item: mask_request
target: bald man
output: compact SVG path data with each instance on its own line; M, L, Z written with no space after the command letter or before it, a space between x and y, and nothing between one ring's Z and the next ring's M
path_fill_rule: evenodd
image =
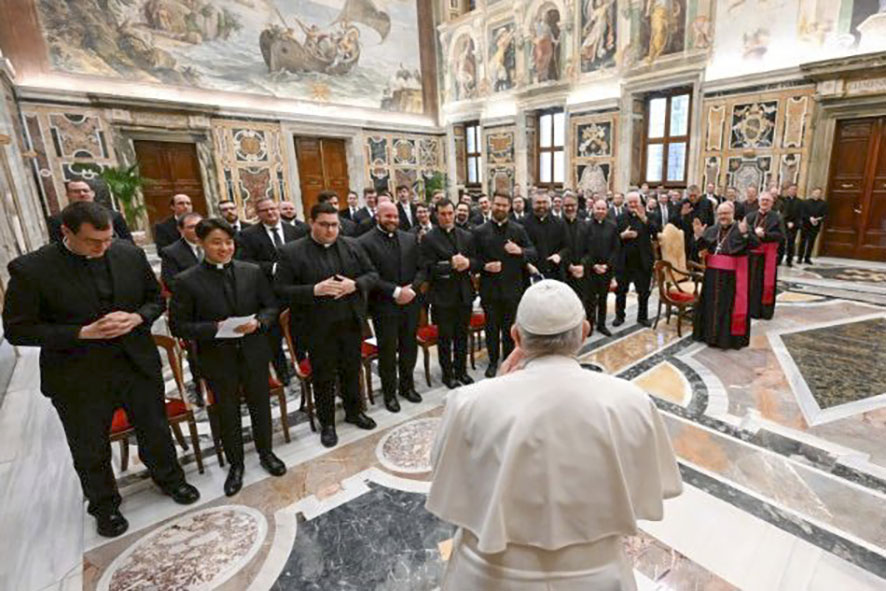
M192 202L189 196L184 194L177 194L172 196L169 203L172 214L170 217L154 225L154 238L156 246L158 252L164 248L179 240L180 236L178 228L178 222L185 214L190 213L193 209Z
M377 226L360 237L358 242L363 247L378 273L379 278L369 294L369 311L372 316L379 349L379 368L385 405L388 410L397 413L400 409L397 395L413 403L419 403L422 399L415 389L413 375L417 357L416 335L419 313L419 300L417 296L426 276L424 268L420 265L420 253L417 233L400 230L399 207L388 201L377 204Z
M782 217L774 208L776 198L767 190L760 195L758 209L747 214L745 219L760 243L757 247L750 251L749 262L749 279L750 289L749 312L752 318L770 319L774 316L775 300L775 291L777 279L778 250L785 237L785 229Z

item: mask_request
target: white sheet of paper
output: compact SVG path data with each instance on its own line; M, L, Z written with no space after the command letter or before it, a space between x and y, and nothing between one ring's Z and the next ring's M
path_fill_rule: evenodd
M216 334L216 338L242 338L244 334L235 332L234 329L255 319L255 314L239 317L229 317L222 321Z
M377 341L376 337L372 337L364 340L364 342L373 346L377 346Z

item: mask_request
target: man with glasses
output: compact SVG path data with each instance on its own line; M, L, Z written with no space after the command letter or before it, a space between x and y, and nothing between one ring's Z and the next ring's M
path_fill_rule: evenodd
M93 202L95 197L95 191L90 181L79 179L64 182L68 204L82 201ZM115 238L133 241L131 233L123 216L118 211L111 211L113 234ZM50 242L62 242L63 236L61 228L62 224L61 212L46 219L49 232Z

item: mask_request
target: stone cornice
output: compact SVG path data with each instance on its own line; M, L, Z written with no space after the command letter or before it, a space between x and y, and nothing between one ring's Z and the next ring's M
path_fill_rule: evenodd
M886 75L886 52L872 53L850 56L801 64L800 69L807 78L816 81L832 80L838 78L867 78Z

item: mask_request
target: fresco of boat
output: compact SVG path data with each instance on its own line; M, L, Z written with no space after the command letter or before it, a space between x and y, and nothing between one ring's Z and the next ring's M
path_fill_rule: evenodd
M295 73L302 72L319 72L328 74L339 75L347 74L358 63L360 56L360 48L358 44L351 55L343 58L336 53L330 57L322 56L311 50L301 43L288 31L278 27L272 27L262 32L260 39L261 51L265 62L270 72L287 71Z

